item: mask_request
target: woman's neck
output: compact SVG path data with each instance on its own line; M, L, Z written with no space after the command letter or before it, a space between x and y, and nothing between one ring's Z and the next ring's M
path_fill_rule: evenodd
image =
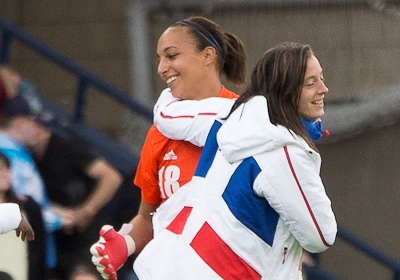
M196 100L200 100L211 97L218 97L220 93L222 86L222 84L220 80L219 80L216 82L208 83L205 87L202 85L201 84L202 88L198 95L196 96Z

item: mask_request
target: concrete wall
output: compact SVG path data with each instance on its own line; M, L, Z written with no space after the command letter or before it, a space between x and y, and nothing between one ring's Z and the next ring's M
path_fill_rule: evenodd
M249 70L253 67L258 59L267 48L283 41L296 41L310 44L316 53L324 69L330 93L326 97L328 101L381 93L385 87L400 85L400 20L398 16L363 5L343 5L337 6L312 5L305 7L263 7L244 9L218 9L203 14L216 21L226 30L235 33L244 41L249 57ZM339 223L400 261L400 240L397 233L400 227L398 204L400 199L400 157L398 152L400 124L396 123L385 128L366 132L354 138L334 143L320 145L323 160L322 175ZM132 86L129 80L129 47L126 10L130 1L124 0L109 1L101 0L65 1L43 0L0 0L0 15L12 21L67 56L128 93ZM77 80L18 45L12 54L12 65L35 83L47 97L67 108L72 107ZM338 240L337 244L322 255L322 266L344 279L391 279L389 272ZM87 118L89 123L115 137L123 133L124 124L122 108L96 92L91 90ZM186 17L189 13L172 13L159 10L149 15L154 60L149 62L153 66L155 93L165 87L155 73L156 65L155 46L158 37L167 26L177 20ZM148 94L154 101L157 94Z
M348 140L319 146L323 161L321 173L328 195L331 199L333 208L339 224L364 240L400 261L399 215L400 191L399 185L400 179L400 158L398 151L400 144L399 138L400 122L388 127L370 131ZM393 279L389 271L382 266L377 264L338 239L337 243L333 247L323 254L323 266L336 273L342 279Z

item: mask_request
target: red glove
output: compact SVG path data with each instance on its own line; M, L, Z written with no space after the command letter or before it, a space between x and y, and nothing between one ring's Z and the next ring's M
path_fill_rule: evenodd
M128 224L124 224L119 232L116 232L112 226L106 225L101 228L99 241L92 245L90 249L92 255L92 262L96 265L97 269L101 274L104 279L113 280L117 280L117 271L126 261L129 255L133 254L135 248L135 244L132 238L127 234L132 229L132 225Z

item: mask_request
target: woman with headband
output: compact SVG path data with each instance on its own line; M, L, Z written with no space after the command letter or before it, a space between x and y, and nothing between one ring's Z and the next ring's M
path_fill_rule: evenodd
M246 57L242 41L232 34L223 31L220 26L210 20L203 17L192 17L185 20L176 22L164 31L159 39L157 49L157 53L159 60L158 73L168 87L163 93L180 99L199 100L211 97L219 97L235 99L239 96L225 88L221 81L221 76L224 75L228 81L236 85L244 85L246 74ZM105 279L116 279L118 270L131 254L138 254L153 237L152 215L160 205L176 192L179 188L191 180L198 162L202 149L186 141L168 139L159 132L156 127L152 126L149 131L142 149L141 156L134 182L142 191L142 199L138 214L130 223L124 225L118 233L110 226L104 226L100 233L100 240L92 246L91 251L93 255L92 261ZM208 108L204 114L215 115L227 104L217 102L212 110Z

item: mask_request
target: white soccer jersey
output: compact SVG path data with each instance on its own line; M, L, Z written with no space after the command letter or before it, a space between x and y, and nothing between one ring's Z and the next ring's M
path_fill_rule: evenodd
M148 244L135 261L134 267L139 279L194 279L280 279L285 280L296 279L303 247L310 252L322 252L332 245L336 237L337 227L330 201L325 192L319 173L321 160L319 154L310 148L305 141L283 127L272 125L269 121L265 97L257 96L237 109L222 126L220 122L216 121L210 131L194 178L159 208L153 218L154 232L154 239Z

